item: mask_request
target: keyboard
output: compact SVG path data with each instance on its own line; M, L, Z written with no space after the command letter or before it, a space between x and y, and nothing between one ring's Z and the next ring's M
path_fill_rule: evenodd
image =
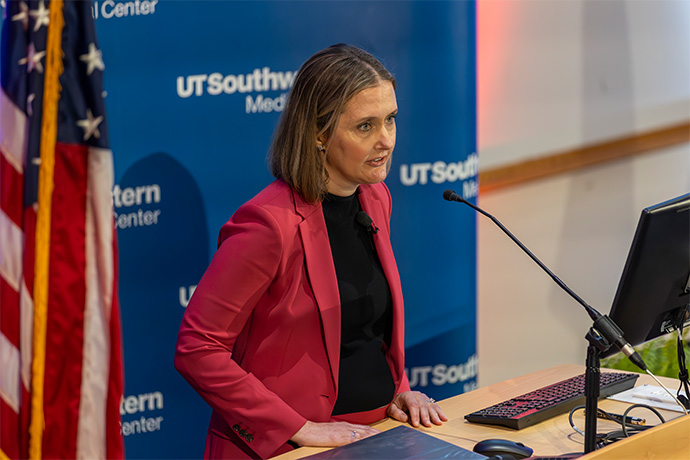
M536 424L560 414L568 412L576 406L585 404L585 374L576 376L539 389L469 414L464 416L468 422L497 425L519 430ZM624 391L633 387L639 375L634 373L625 373L603 372L600 375L600 399Z

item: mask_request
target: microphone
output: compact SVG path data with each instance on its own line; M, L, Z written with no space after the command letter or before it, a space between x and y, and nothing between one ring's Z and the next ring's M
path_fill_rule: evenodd
M367 229L370 233L375 234L380 230L374 224L372 219L367 213L363 211L359 211L356 216L356 222L363 227Z
M585 308L594 323L593 327L610 343L613 344L622 352L637 366L644 371L648 369L641 357L623 337L623 331L606 315L602 315L595 309L589 305L573 291L561 280L511 233L505 226L498 221L495 217L469 202L451 190L446 190L442 193L445 200L452 201L456 201L467 205L476 211L490 219L538 265L567 293Z

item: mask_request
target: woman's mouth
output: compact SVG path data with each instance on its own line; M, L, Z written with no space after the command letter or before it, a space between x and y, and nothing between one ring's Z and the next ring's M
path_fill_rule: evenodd
M377 167L385 165L388 157L386 156L380 156L367 161L368 164L372 166Z

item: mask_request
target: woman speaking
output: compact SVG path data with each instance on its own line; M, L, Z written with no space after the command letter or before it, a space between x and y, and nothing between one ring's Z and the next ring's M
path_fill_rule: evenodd
M174 366L213 409L206 441L205 458L269 458L299 446L340 446L378 433L367 425L388 416L415 426L440 424L447 419L437 404L422 393L411 391L404 370L404 314L400 280L390 242L391 197L383 181L389 171L396 138L396 81L376 58L356 47L339 44L316 53L301 66L277 127L269 156L270 170L277 179L239 208L220 231L218 249L188 304L179 332Z

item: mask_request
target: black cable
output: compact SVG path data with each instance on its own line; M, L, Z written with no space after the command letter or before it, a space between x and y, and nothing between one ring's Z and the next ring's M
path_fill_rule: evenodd
M654 413L660 420L661 424L665 423L664 417L654 408L650 406L642 404L636 404L629 406L623 414L623 420L626 420L628 414L632 409L637 408L644 408L648 409ZM624 437L628 437L626 426L632 426L624 422L622 425ZM645 427L645 429L652 427ZM632 425L634 427L638 427L633 425Z
M690 409L690 399L689 377L684 350L683 329L683 319L679 320L677 326L678 330L677 347L677 353L679 369L679 375L680 384L677 393L678 400L683 404L686 409ZM681 395L681 390L685 389L685 395Z
M657 410L650 406L642 404L636 404L630 406L622 415L610 413L598 408L598 417L612 421L621 425L622 430L617 430L606 433L597 433L597 449L598 449L621 439L631 436L633 434L652 428L657 425L650 426L628 423L628 413L635 408L645 408L650 410L658 417L662 424L665 423L665 419ZM573 408L569 414L569 421L571 426L575 431L584 436L584 432L576 427L573 420L573 414L578 410L585 409L584 404Z

